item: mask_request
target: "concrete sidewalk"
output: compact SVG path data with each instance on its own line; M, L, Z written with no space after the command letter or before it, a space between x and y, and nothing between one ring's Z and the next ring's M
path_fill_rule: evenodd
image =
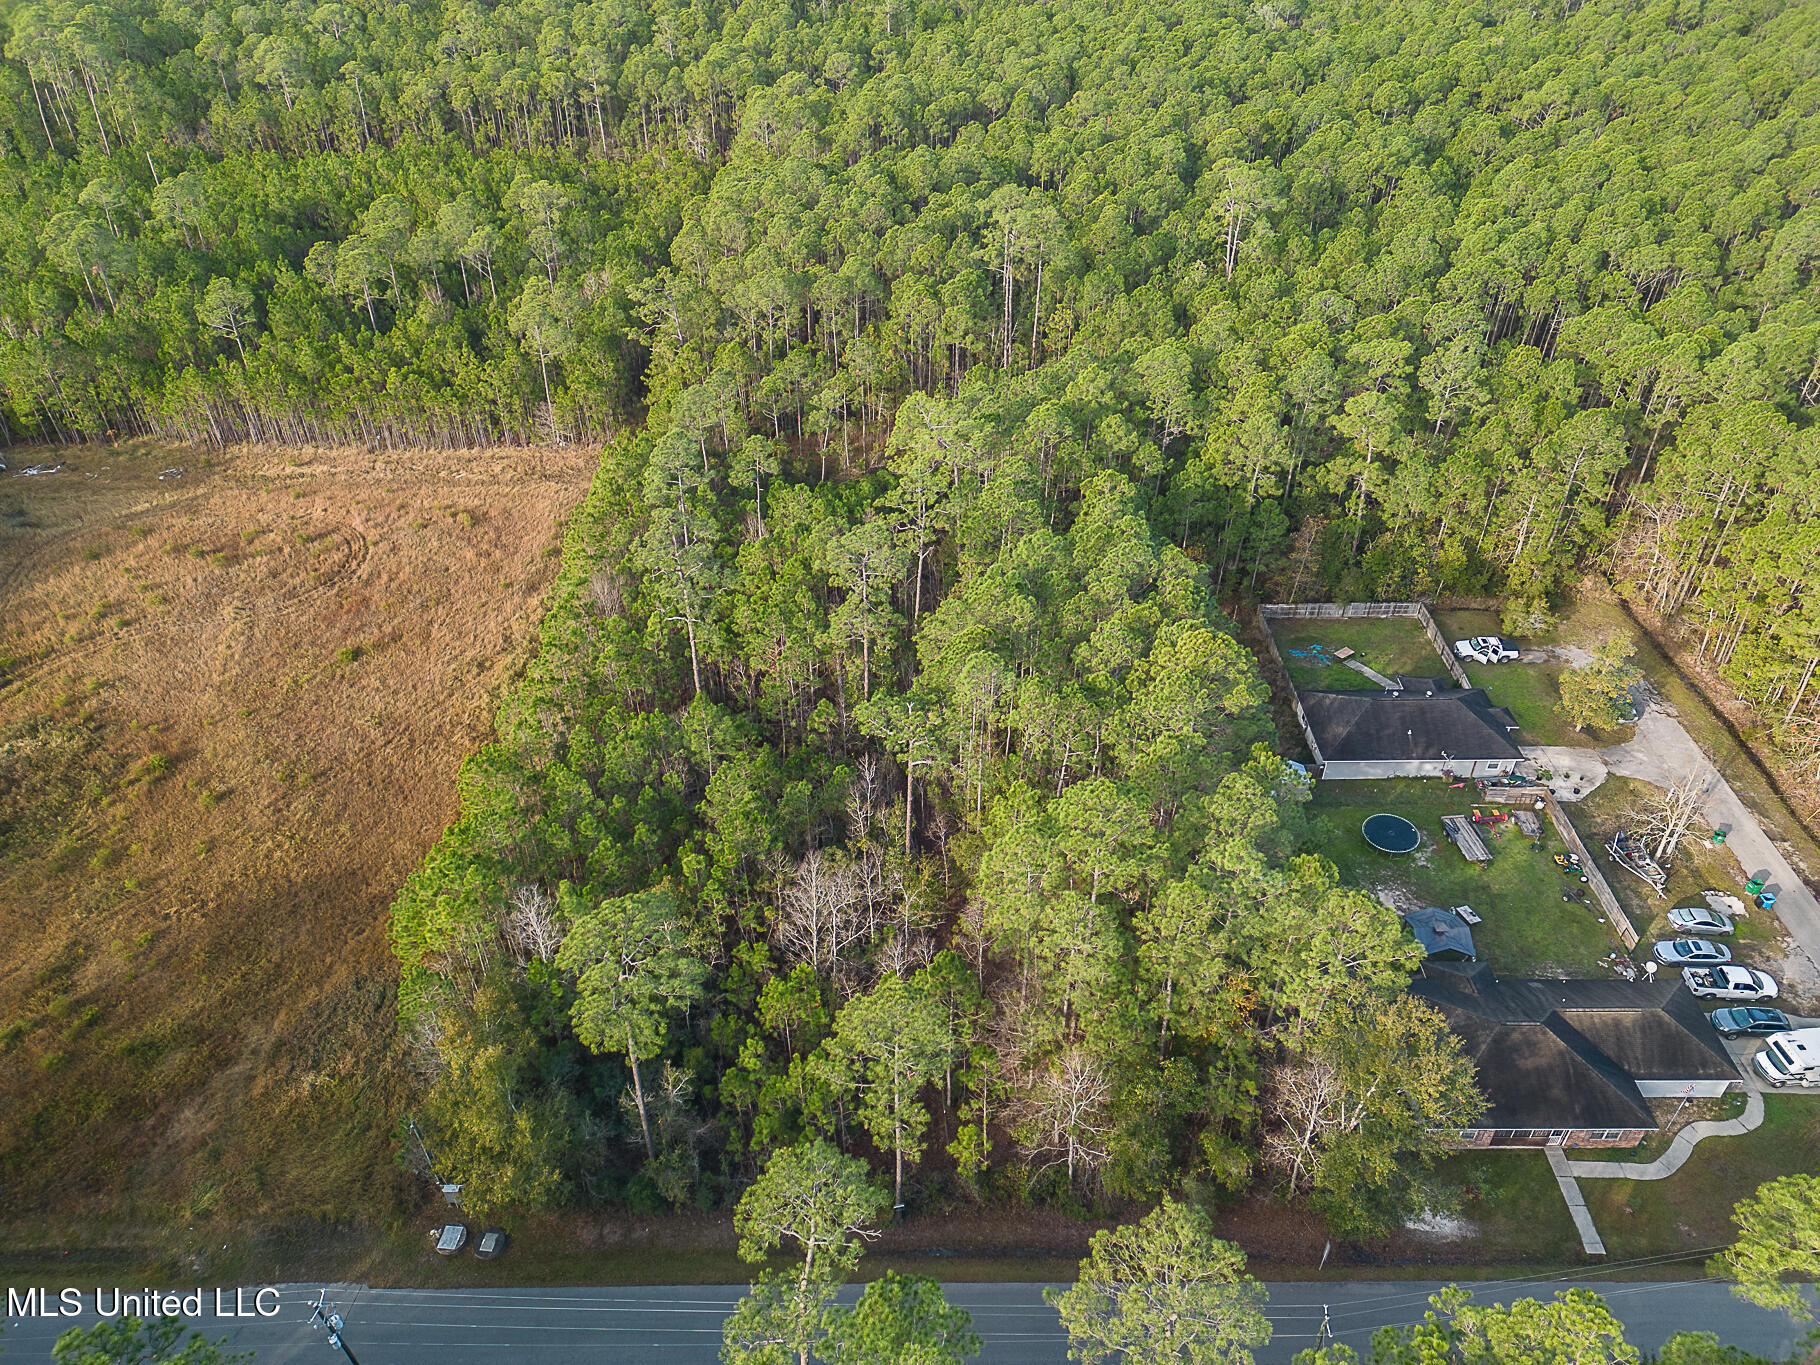
M1585 1161L1564 1161L1567 1172L1575 1178L1657 1180L1671 1176L1685 1164L1697 1144L1706 1138L1744 1135L1762 1125L1765 1113L1763 1095L1752 1090L1748 1095L1746 1107L1740 1118L1728 1120L1702 1120L1689 1123L1674 1137L1666 1153L1648 1163Z
M1571 1218L1581 1239L1586 1255L1606 1255L1605 1247L1588 1210L1572 1169L1573 1164L1568 1161L1561 1148L1552 1145L1545 1148L1546 1158L1564 1198Z

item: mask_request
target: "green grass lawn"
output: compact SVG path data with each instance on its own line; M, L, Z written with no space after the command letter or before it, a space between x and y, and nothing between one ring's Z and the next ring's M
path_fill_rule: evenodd
M1812 1152L1820 1148L1820 1101L1810 1096L1769 1096L1764 1125L1748 1135L1702 1141L1687 1164L1673 1176L1659 1181L1584 1179L1578 1182L1612 1261L1718 1249L1736 1237L1730 1214L1736 1203L1771 1178L1810 1169ZM1434 1175L1443 1188L1462 1195L1461 1212L1479 1226L1479 1244L1519 1259L1569 1265L1584 1259L1562 1196L1540 1149L1463 1152L1439 1162ZM1574 1150L1569 1158L1596 1160L1607 1154ZM1632 1160L1635 1154L1628 1150L1609 1154L1613 1160ZM1688 1268L1677 1263L1659 1268L1671 1273Z
M1426 676L1442 675L1446 668L1419 622L1412 618L1381 619L1273 619L1268 623L1293 684L1301 689L1360 690L1378 686L1364 675L1331 659L1333 651L1345 646L1354 650L1360 662L1391 678L1398 673Z
M1460 1196L1460 1213L1479 1226L1477 1245L1509 1260L1569 1266L1583 1259L1582 1247L1562 1195L1542 1152L1534 1149L1486 1151L1475 1148L1439 1161L1433 1175L1442 1190Z
M1474 803L1471 788L1449 790L1443 781L1402 779L1365 782L1320 782L1308 812L1320 851L1335 862L1347 884L1391 892L1400 906L1470 904L1484 920L1472 930L1479 957L1505 977L1607 975L1599 960L1617 947L1596 909L1562 900L1563 890L1580 885L1560 872L1551 857L1562 845L1545 820L1542 851L1534 851L1512 822L1500 836L1487 829L1482 836L1495 857L1485 866L1468 862L1443 835L1441 816L1470 813ZM1423 849L1407 857L1380 853L1365 842L1359 828L1365 817L1378 810L1401 814L1416 824L1428 841Z
M1538 640L1511 641L1521 649L1528 648L1532 657L1517 662L1494 665L1464 664L1465 671L1475 686L1484 688L1494 703L1510 708L1520 726L1519 743L1531 745L1557 745L1597 748L1627 741L1633 732L1628 725L1609 732L1600 730L1576 731L1559 710L1559 682L1569 665L1558 659L1542 659L1533 648L1539 645L1590 645L1602 632L1583 624L1573 624L1571 616L1568 623ZM1496 613L1477 611L1436 612L1437 624L1449 640L1500 632Z
M1579 1184L1612 1260L1723 1246L1737 1235L1730 1216L1736 1202L1776 1176L1812 1169L1813 1153L1820 1148L1820 1103L1813 1096L1767 1096L1765 1122L1754 1132L1736 1137L1706 1139L1677 1174L1661 1181L1583 1180Z

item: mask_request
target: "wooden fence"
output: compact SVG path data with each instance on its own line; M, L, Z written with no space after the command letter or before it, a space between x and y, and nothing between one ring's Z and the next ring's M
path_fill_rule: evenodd
M1545 793L1543 797L1551 822L1570 850L1578 856L1588 881L1613 933L1627 952L1636 949L1639 940L1638 935L1590 853L1552 793Z
M1462 688L1470 688L1472 684L1437 626L1427 605L1421 602L1355 602L1342 605L1333 603L1264 604L1259 607L1260 620L1274 655L1276 648L1269 626L1270 619L1376 619L1411 618L1419 622L1455 683Z

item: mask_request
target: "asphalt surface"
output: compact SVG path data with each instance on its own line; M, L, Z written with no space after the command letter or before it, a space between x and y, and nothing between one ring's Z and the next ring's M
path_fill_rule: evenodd
M521 1365L633 1365L715 1365L722 1323L744 1288L719 1286L489 1290L375 1290L349 1285L329 1290L345 1321L345 1337L359 1365L450 1365L455 1362ZM1506 1281L1477 1287L1479 1301L1504 1302L1583 1284L1603 1294L1636 1345L1653 1350L1677 1330L1716 1330L1722 1340L1777 1361L1789 1357L1799 1337L1790 1319L1738 1300L1723 1283L1621 1283L1593 1280ZM1438 1283L1269 1284L1274 1341L1256 1354L1260 1365L1280 1365L1315 1342L1325 1316L1338 1339L1364 1352L1374 1328L1420 1320ZM981 1365L1065 1365L1067 1344L1054 1312L1043 1303L1041 1284L956 1284L945 1287L951 1302L969 1310L984 1342ZM318 1286L280 1286L277 1317L245 1320L204 1318L198 1325L211 1339L226 1336L230 1348L255 1351L258 1365L299 1362L333 1365L343 1358L308 1321ZM4 1344L6 1362L47 1362L57 1333L93 1319L93 1294L85 1296L88 1315L80 1319L8 1321Z

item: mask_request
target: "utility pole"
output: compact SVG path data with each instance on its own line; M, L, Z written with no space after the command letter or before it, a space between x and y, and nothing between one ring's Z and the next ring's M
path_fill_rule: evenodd
M412 1115L407 1115L405 1121L410 1132L418 1146L426 1168L433 1182L439 1184L443 1183L436 1170L436 1164Z
M448 1182L437 1170L435 1161L412 1115L406 1115L405 1121L409 1131L417 1143L430 1179L439 1189L448 1204L460 1208L459 1195L462 1188L461 1184Z
M312 1305L311 1325L327 1330L327 1342L330 1347L339 1349L350 1365L360 1365L357 1358L341 1335L344 1328L344 1322L336 1307L326 1299L326 1287L319 1291L318 1298Z
M1322 1321L1316 1335L1315 1347L1317 1351L1334 1338L1330 1324L1330 1315L1328 1305L1324 1304Z

